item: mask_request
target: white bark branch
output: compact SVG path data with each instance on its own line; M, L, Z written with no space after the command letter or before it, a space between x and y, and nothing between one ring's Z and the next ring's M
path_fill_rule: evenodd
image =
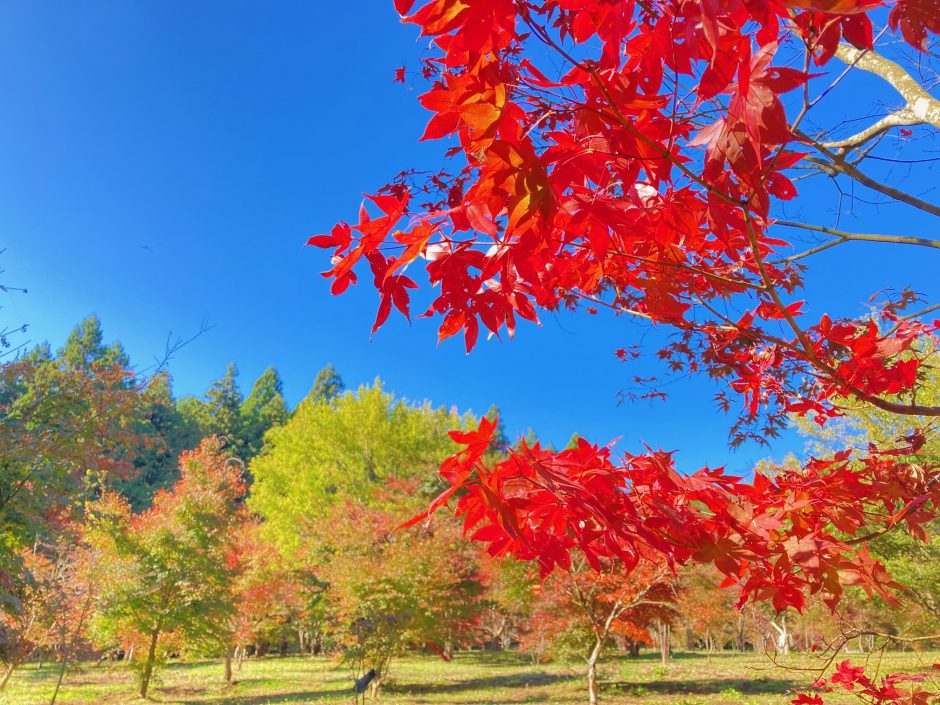
M848 44L840 43L835 55L845 63L880 77L895 89L905 101L905 106L890 114L864 130L845 139L823 144L828 149L848 150L859 146L882 134L892 127L899 126L927 124L940 130L940 100L934 97L900 65L873 51L858 49Z

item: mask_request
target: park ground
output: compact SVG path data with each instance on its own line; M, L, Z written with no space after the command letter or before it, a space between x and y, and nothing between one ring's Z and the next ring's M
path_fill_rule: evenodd
M714 655L678 654L668 666L662 666L655 655L632 659L613 657L602 668L601 705L783 705L790 702L792 692L812 681L813 675L804 669L820 663L814 656L792 655L775 667L767 655L722 653ZM576 662L534 665L529 658L510 653L475 652L458 654L449 664L431 656L403 658L393 663L392 679L378 701L398 705L501 705L505 703L538 703L544 705L569 705L587 702L581 667ZM151 701L171 705L303 705L317 703L353 703L351 672L336 661L317 657L290 657L247 660L231 686L221 685L222 665L218 662L171 663L161 674ZM122 666L88 664L70 673L58 698L59 705L141 703L135 696L131 674ZM0 705L39 705L47 702L55 679L54 668L30 665L15 675L6 693L0 696ZM925 672L940 659L940 653L907 653L884 653L880 666L880 673L903 671ZM827 696L827 704L854 702L850 696ZM866 655L849 654L845 657L861 664ZM872 667L880 656L869 655Z

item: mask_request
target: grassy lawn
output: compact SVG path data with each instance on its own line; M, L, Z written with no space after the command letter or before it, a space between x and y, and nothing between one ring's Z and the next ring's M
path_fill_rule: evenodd
M680 654L665 668L654 655L634 659L613 657L602 668L602 703L653 705L756 705L788 703L786 693L813 680L811 674L773 666L765 655L717 654L708 659L704 655ZM435 657L410 657L393 662L392 680L383 691L381 701L403 705L438 704L471 705L500 705L504 703L535 703L561 705L586 702L582 670L578 663L557 663L535 666L527 659L512 653L460 653L448 664ZM177 705L249 705L327 703L353 703L351 674L329 658L289 657L247 661L236 675L237 683L227 687L221 685L222 667L219 662L173 663L164 670L151 694L153 702ZM57 700L61 705L138 703L131 675L123 666L86 666L69 674ZM15 674L5 694L0 697L0 705L37 705L47 702L55 680L54 668L29 666ZM881 673L904 670L925 671L940 658L940 654L886 653L881 664ZM816 662L812 657L795 655L783 662L789 667L806 667ZM849 698L831 696L826 703L854 702ZM846 656L861 663L858 654Z

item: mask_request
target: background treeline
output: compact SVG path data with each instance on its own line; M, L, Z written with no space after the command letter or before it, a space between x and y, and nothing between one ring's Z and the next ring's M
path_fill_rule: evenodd
M145 697L161 664L170 657L218 657L227 681L248 657L287 653L331 654L345 661L358 676L374 668L373 690L378 690L398 655L415 648L449 658L455 649L520 649L537 660L574 656L587 661L588 687L593 690L597 665L612 648L635 655L643 648L657 648L666 662L672 649L815 649L835 643L843 648L872 649L877 638L931 634L940 621L940 534L933 525L924 544L888 531L873 548L907 587L900 610L860 594L848 597L834 616L818 601L803 614L774 614L767 606L734 607L735 591L722 590L715 570L698 566L678 571L647 563L628 577L616 563L593 570L576 557L570 570L540 581L528 564L494 559L463 538L460 526L441 515L428 525L397 531L444 488L436 473L442 460L457 449L447 432L477 425L473 414L398 400L378 383L349 392L332 366L320 371L307 397L293 410L286 405L277 371L268 368L243 395L234 363L199 397L174 397L169 374L136 375L121 345L104 343L99 321L93 316L79 324L59 351L42 345L0 366L0 657L0 690L19 666L29 661L54 662L61 679L77 661L121 659L138 673L139 694ZM850 418L826 431L862 443L896 431L876 414ZM786 472L786 463L761 465L759 472ZM509 441L504 434L490 451L495 457ZM821 453L833 437L815 436ZM923 454L934 456L938 450L927 443ZM904 642L927 648L930 640Z

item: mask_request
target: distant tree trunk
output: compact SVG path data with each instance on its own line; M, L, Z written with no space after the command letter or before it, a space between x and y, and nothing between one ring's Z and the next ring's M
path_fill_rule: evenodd
M669 662L670 656L670 644L671 628L668 623L661 623L660 630L660 641L661 661L664 666Z
M134 657L136 642L131 642L130 646L126 652L125 651L125 656L124 660L128 663L132 662Z
M776 652L785 655L789 654L791 638L791 635L788 630L786 619L786 615L782 615L779 626L774 620L770 621L771 626L777 631L776 646Z
M244 646L238 646L235 651L235 656L236 668L240 673L244 661L246 650Z
M224 662L224 682L227 684L231 684L232 680L232 653L230 650L226 650Z
M139 691L139 695L142 699L146 698L153 672L156 655L156 648L159 635L160 632L158 628L154 628L151 633L147 657L141 675Z
M745 627L745 618L743 613L739 613L737 628L735 634L735 651L742 652L746 650Z
M628 651L630 657L638 657L640 653L641 643L639 640L629 640L628 645Z

